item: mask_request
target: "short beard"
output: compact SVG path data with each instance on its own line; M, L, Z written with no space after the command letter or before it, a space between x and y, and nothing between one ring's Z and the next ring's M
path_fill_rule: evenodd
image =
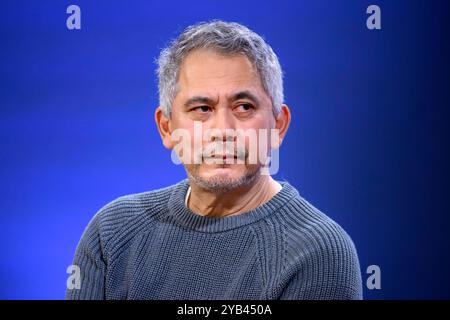
M240 177L235 179L216 177L212 177L208 179L203 178L197 174L199 165L192 165L189 170L185 165L185 169L190 181L191 181L201 188L215 193L228 192L236 189L242 187L247 186L254 182L260 175L260 167L255 165L256 166L250 166L244 175Z

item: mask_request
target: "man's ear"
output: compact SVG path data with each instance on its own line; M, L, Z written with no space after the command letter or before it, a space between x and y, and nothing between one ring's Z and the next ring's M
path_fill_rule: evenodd
M291 114L289 109L287 105L283 104L282 103L281 109L275 120L275 129L278 129L278 139L272 143L272 148L279 148L281 145L284 138L285 137L289 127L291 120Z
M164 114L160 106L156 108L155 114L155 118L156 124L164 146L165 147L170 150L174 148L174 142L172 141L171 134L172 132L171 127L171 123L170 118L167 118Z

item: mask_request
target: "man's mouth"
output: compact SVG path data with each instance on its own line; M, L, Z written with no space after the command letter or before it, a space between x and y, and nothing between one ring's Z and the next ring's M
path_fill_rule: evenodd
M214 155L205 156L204 159L233 159L237 159L237 155L235 154L218 154L216 155L212 154Z
M239 159L243 161L245 160L245 158L243 154L240 158L237 154L214 154L212 155L205 156L204 155L203 160L215 161L214 160L220 161L221 159L222 161L231 160L237 161Z
M217 158L221 158L222 156L222 159L237 159L237 155L233 154L225 154L216 156Z

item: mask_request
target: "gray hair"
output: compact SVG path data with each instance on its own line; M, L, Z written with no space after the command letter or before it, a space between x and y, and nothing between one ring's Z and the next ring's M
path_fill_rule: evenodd
M258 72L265 91L271 99L273 112L275 116L280 112L283 101L283 73L277 57L270 46L265 42L263 38L243 25L233 22L226 22L218 20L198 23L188 27L166 48L162 50L157 60L158 68L157 70L160 105L165 116L170 117L173 102L177 93L178 88L177 86L180 67L184 59L192 51L198 49L213 49L222 54L228 55L241 54L245 54Z

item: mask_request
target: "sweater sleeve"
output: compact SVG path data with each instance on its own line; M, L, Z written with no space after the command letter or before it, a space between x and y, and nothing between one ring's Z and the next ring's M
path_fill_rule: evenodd
M288 268L286 285L283 290L280 297L281 300L358 300L362 299L362 289L360 268L357 253L353 243L349 236L343 232L331 232L327 234L322 234L318 238L316 233L314 241L310 241L301 251L295 264Z
M73 262L73 266L79 271L79 286L67 286L66 295L66 300L101 300L105 298L104 287L105 289L105 275L106 265L102 251L102 248L99 229L99 215L97 214L91 221L86 228L78 244Z

